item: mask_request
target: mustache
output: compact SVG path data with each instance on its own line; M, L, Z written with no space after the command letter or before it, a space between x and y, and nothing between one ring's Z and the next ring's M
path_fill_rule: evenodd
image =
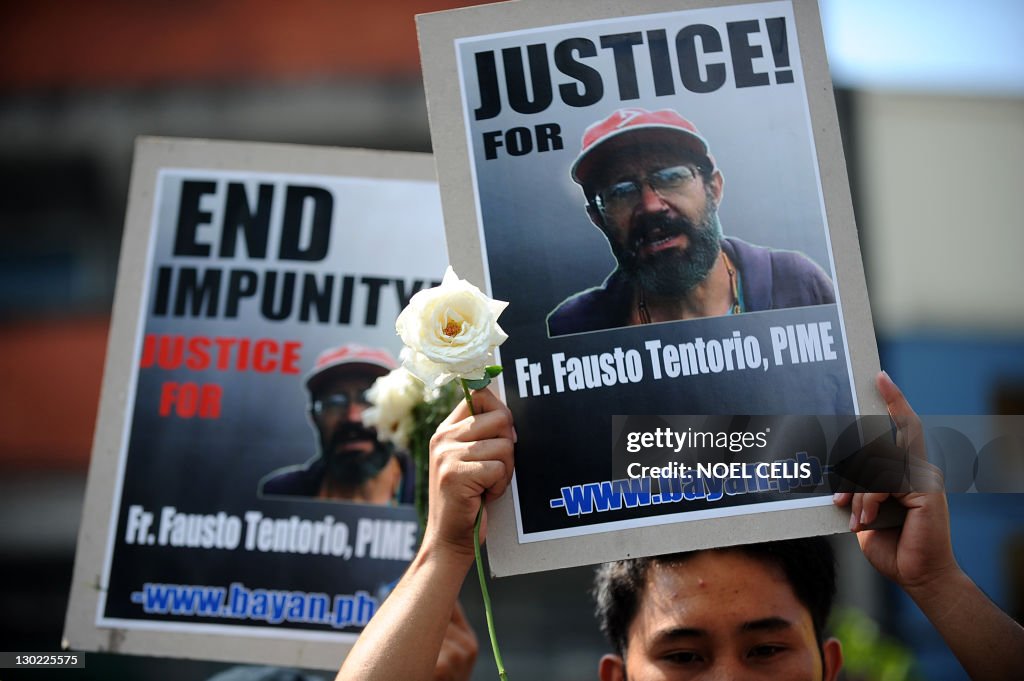
M697 226L690 220L684 216L672 217L662 214L639 215L630 235L627 250L631 255L636 256L642 247L647 243L680 235L685 235L692 243L697 231Z
M329 443L328 451L335 451L339 448L352 442L363 441L368 441L377 442L377 437L375 429L367 428L360 423L350 422L344 422L337 427L332 434Z

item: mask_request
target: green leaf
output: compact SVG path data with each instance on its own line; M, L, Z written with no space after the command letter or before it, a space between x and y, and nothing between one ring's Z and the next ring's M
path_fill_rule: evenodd
M488 386L491 381L491 377L485 373L484 377L480 379L461 379L469 390L479 390Z
M486 376L490 378L494 378L498 376L502 371L502 367L499 365L493 365L485 368Z

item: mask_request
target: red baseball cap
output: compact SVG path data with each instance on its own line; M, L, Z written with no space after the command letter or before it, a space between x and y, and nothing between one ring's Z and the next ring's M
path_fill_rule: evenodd
M344 345L326 350L319 355L313 368L306 378L306 387L310 392L314 392L316 384L320 382L326 374L340 367L349 365L368 367L378 371L382 375L398 367L398 363L389 352L383 349L364 346L353 343Z
M625 134L633 134L642 133L657 136L668 145L680 145L698 156L707 158L713 168L715 164L707 143L694 124L674 110L664 109L652 112L641 108L624 108L615 111L606 118L590 125L584 132L581 151L571 167L571 177L582 186L598 159L600 147L610 140Z

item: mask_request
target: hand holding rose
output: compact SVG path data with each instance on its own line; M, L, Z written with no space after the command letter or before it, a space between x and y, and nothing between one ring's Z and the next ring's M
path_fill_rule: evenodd
M500 496L506 489L512 477L514 435L511 412L489 389L473 393L476 415L470 415L468 406L462 401L438 428L431 442L430 500L428 537L431 542L455 553L474 555L474 526L481 503Z
M403 354L403 366L432 389L439 389L456 378L461 385L470 419L459 413L462 405L453 412L447 423L455 419L465 432L462 443L501 437L486 430L495 426L491 413L482 413L478 419L471 390L482 390L502 369L494 365L496 348L508 338L496 321L508 303L490 299L475 286L457 276L452 268L448 267L440 286L417 292L396 320L396 329L408 349ZM501 493L511 476L511 447L508 452L508 463L479 459L481 447L476 447L453 467L445 469L440 457L431 457L431 497L436 501L429 510L432 519L446 515L434 512L443 500L436 487L447 484L443 476L452 477L471 471L482 478L482 484L460 488L465 501L471 502L479 498L472 540L490 638L500 679L507 679L497 642L491 606L480 551L484 499ZM444 434L431 442L431 450L436 449L445 438ZM473 511L473 502L462 507ZM431 532L431 522L427 523L427 533Z

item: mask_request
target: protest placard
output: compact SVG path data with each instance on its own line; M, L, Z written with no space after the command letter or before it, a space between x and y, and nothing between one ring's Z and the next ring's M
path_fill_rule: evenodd
M422 60L451 261L458 271L510 305L500 321L511 338L501 347L503 396L515 416L518 436L513 492L494 504L489 554L495 574L509 574L677 550L835 531L846 527L825 494L805 495L774 488L749 494L712 495L710 481L690 480L695 489L621 476L613 465L612 442L664 423L656 415L844 415L885 412L871 385L878 362L816 2L802 2L544 2L525 0L418 16ZM613 415L635 417L613 425Z
M67 645L80 649L335 669L416 551L418 531L411 496L412 470L403 454L378 445L358 421L365 388L393 364L401 345L393 327L396 316L416 290L438 284L446 263L438 190L429 155L193 140L143 139L137 145L101 402L66 627Z

